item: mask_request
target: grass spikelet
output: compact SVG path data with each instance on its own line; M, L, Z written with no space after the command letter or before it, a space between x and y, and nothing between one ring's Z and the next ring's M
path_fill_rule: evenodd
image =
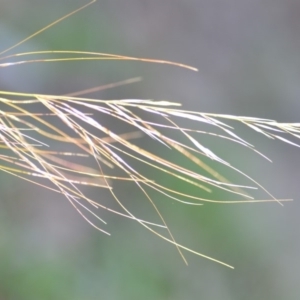
M201 205L206 202L223 204L265 202L284 202L290 199L277 199L260 184L201 143L201 135L210 135L222 140L227 140L247 148L268 159L251 144L234 132L234 128L228 125L228 121L243 125L271 139L277 139L294 146L300 146L288 137L299 139L300 123L279 123L273 120L227 115L181 110L180 103L165 101L134 99L106 100L83 97L83 95L101 89L136 82L140 78L136 78L67 95L51 95L23 93L8 91L0 91L0 170L63 195L90 225L109 235L98 222L106 224L96 213L95 209L100 208L133 220L163 239L175 245L186 263L182 250L188 251L231 268L232 266L177 243L158 208L146 190L153 190L164 196L187 205ZM74 11L33 34L19 43L2 52L0 58L0 68L7 68L22 64L88 60L124 60L173 65L196 71L193 67L173 62L100 53L75 51L40 51L3 55L5 53L94 2L88 4ZM158 224L134 216L114 191L114 187L120 181L127 181L137 186L154 208L162 223ZM171 177L186 184L208 193L214 188L224 190L235 196L233 200L226 200L200 197L164 185L159 179L151 177L151 169ZM172 151L193 163L196 169L189 169L179 160L173 161L141 147L136 143L136 139L146 135L155 143L165 146L165 151ZM81 189L82 185L109 190L114 200L119 204L120 210L116 210L106 206L84 194ZM234 171L248 179L249 185L240 185L231 182L211 167L207 161L213 161ZM127 133L116 132L100 122L102 114L108 116L132 130ZM268 196L265 200L252 199L249 191L258 188L264 190ZM190 121L191 128L184 128L179 124L182 119ZM208 131L200 130L203 123L212 129ZM155 227L164 228L166 235L161 234ZM159 121L154 122L151 118L154 114ZM64 151L60 149L74 149L71 151ZM36 113L38 106L42 112ZM91 215L98 221L92 221ZM183 137L179 141L178 134Z

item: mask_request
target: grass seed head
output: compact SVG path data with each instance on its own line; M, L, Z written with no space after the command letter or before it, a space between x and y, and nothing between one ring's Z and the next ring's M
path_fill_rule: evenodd
M97 207L134 220L163 239L175 245L184 260L182 249L230 267L230 265L195 251L177 243L154 201L147 191L152 190L170 199L184 204L197 206L207 202L227 204L257 202L282 202L290 199L277 199L257 182L200 142L203 135L214 136L221 143L225 140L247 148L268 159L251 144L235 133L233 127L227 122L241 124L271 139L277 139L289 144L299 147L297 143L289 138L299 139L300 123L279 123L273 120L181 110L180 104L167 101L135 99L106 100L84 97L88 93L107 88L139 81L138 77L102 87L98 87L65 95L51 95L20 93L9 91L0 91L0 170L63 195L82 216L93 226L107 234L109 234L90 217L95 217L99 222L106 223L94 212ZM91 2L43 28L0 54L0 68L14 67L23 64L87 60L124 60L166 64L196 70L192 66L166 61L92 52L70 51L39 51L13 54L4 56L4 54L89 5L96 1ZM151 204L161 220L160 224L141 219L133 214L116 194L113 188L121 181L128 182L138 187L144 196ZM199 190L199 195L210 192L216 188L234 194L235 200L214 199L213 196L205 198L167 186L160 180L159 176L153 177L153 170L158 174L171 177ZM113 198L119 205L119 210L108 207L89 197L81 190L83 186L109 190ZM171 155L161 155L137 145L137 139L141 137L148 137L155 143L163 146L166 152L176 153L183 158L172 160ZM231 182L210 165L209 161L232 170L248 179L249 185L241 185ZM122 133L106 126L99 121L105 115L132 129L129 133ZM263 189L269 197L265 201L251 198L251 189ZM180 126L180 120L188 121L192 126L186 128ZM166 228L166 236L157 231L156 227ZM184 160L192 162L193 168L186 167ZM203 124L208 130L201 130ZM41 111L37 114L37 106Z

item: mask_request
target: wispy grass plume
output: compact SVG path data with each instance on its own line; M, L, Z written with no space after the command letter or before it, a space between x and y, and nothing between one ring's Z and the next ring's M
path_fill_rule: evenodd
M223 204L276 201L280 203L289 199L277 199L256 181L232 165L203 144L200 139L202 135L215 136L221 142L227 140L245 147L268 159L251 144L234 132L234 127L228 125L228 121L243 125L271 139L276 139L300 147L288 137L300 139L300 123L279 123L273 120L181 110L180 104L167 101L133 99L105 100L82 97L104 86L67 95L52 95L21 93L0 90L0 170L64 195L76 210L93 226L109 235L100 224L105 222L95 213L95 208L102 208L135 221L165 240L175 245L184 260L182 249L232 268L232 266L186 247L176 242L163 217L147 192L151 189L170 199L189 205L201 205L206 202L223 203ZM40 51L3 55L9 51L95 1L88 4L49 25L1 53L0 60L0 68L12 67L22 64L87 60L126 60L174 65L196 71L194 67L166 61L100 53L75 51ZM157 224L134 215L114 192L114 187L120 181L127 181L137 186L152 205L160 218L161 222ZM164 185L159 179L151 177L150 169L207 192L211 192L214 187L236 195L233 201L198 197ZM191 161L196 168L188 169L180 158L174 162L137 145L136 139L142 136L149 136L152 141L165 147L166 151L176 152L184 158ZM82 192L82 185L109 190L114 200L119 204L120 210L110 208L91 198ZM209 165L209 160L233 170L248 179L249 185L245 186L230 182ZM99 121L104 114L132 129L128 134L120 134ZM268 196L265 200L257 200L250 197L251 189L263 189ZM131 79L123 82L115 83L105 87L106 88L137 81L140 79ZM190 121L191 127L187 128L180 127L180 120ZM120 170L114 177L108 169ZM165 235L156 229L158 227L166 229ZM203 124L208 130L200 130ZM95 217L100 223L92 220L91 216ZM74 149L67 152L61 149ZM94 167L89 167L92 160ZM178 134L183 137L179 141ZM156 116L155 121L150 116Z

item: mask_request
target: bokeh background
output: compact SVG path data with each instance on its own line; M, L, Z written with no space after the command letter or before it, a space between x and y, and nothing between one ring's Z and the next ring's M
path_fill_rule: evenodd
M64 198L0 172L0 299L158 299L300 299L299 279L300 275L299 197L300 151L295 147L268 139L237 126L237 131L273 160L272 164L243 148L226 144L216 139L202 140L220 155L261 183L278 198L293 198L295 202L287 203L283 208L277 204L209 205L190 207L174 203L158 194L153 196L178 241L194 249L234 265L236 269L231 270L191 254L186 254L190 266L186 267L174 247L151 234L134 222L103 212L98 212L108 223L105 228L113 235L108 237L98 232L84 221ZM0 69L0 90L61 94L139 76L143 77L143 82L100 92L96 96L103 99L136 98L168 100L182 103L185 109L210 112L243 115L274 119L284 122L299 122L300 96L300 2L296 0L263 1L207 0L166 1L118 0L100 1L12 51L16 52L52 49L63 50L86 50L178 61L200 68L198 73L174 67L133 62L69 63L41 63ZM0 0L0 52L44 26L85 3L84 1ZM147 219L155 218L155 214L135 190L121 185L116 187L122 195L123 201ZM106 191L98 190L89 191L87 187L86 191L107 204L113 201ZM140 145L153 149L157 146L147 140L140 140ZM239 181L237 174L222 172L232 179ZM106 125L114 129L114 121L105 118ZM216 193L216 197L228 199L228 195ZM258 197L267 198L262 192ZM169 182L171 178L160 178Z

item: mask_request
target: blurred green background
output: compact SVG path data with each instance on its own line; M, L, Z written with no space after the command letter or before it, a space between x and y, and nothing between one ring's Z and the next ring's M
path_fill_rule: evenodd
M0 300L25 299L192 299L299 299L300 258L299 217L299 149L262 137L237 125L237 131L273 160L271 164L247 150L215 139L201 139L218 154L257 180L279 198L292 198L296 201L281 207L277 204L207 205L200 207L192 207L174 203L158 194L152 195L167 221L177 241L200 252L234 265L236 269L231 270L194 255L186 254L190 266L186 267L173 246L156 237L132 221L100 211L99 215L109 223L104 228L113 235L108 237L98 232L84 221L64 198L0 172ZM0 69L0 90L62 94L138 76L143 78L142 82L97 93L98 98L116 99L123 98L163 99L182 103L185 109L209 112L243 115L274 119L284 122L299 122L300 70L300 2L296 0L274 1L195 0L177 1L114 0L100 1L15 49L11 53L40 50L88 50L133 56L172 60L192 65L200 69L197 73L174 67L133 62L40 63ZM81 5L85 1L0 0L0 31L1 51ZM121 185L115 188L122 196L122 200L145 218L155 220L155 213L138 192L131 187ZM113 201L106 191L84 188L86 192L107 204ZM137 143L152 150L158 146L143 139ZM241 180L235 173L222 173L237 181ZM113 120L105 117L106 126L114 128ZM161 177L162 181L172 184L171 179ZM268 198L263 194L257 193L258 198ZM230 197L216 193L214 197Z

